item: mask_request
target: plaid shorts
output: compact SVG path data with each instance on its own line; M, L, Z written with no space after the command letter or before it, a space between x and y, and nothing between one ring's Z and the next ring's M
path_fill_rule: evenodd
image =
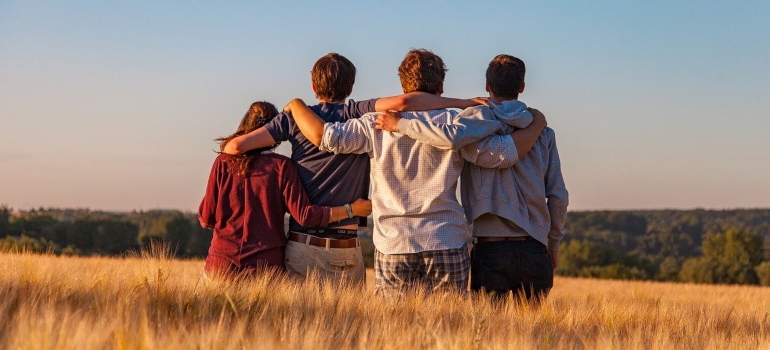
M407 288L414 288L421 289L429 293L442 289L455 290L463 293L467 291L469 278L469 256L466 244L460 248L443 250L427 251L405 254L384 254L375 249L375 293L388 296L397 293L401 293Z

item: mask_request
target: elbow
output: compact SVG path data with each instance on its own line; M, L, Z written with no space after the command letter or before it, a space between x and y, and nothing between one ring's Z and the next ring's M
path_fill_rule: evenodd
M312 135L314 136L307 139L317 147L320 147L322 139L322 135Z
M238 140L234 139L232 140L231 140L223 147L222 152L227 154L231 154L235 155L244 153L244 151L241 144Z

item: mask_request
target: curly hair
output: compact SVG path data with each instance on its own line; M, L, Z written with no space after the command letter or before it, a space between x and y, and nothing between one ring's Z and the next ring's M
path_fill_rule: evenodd
M425 49L412 49L406 55L399 66L398 71L402 87L404 93L419 91L434 94L443 93L443 84L447 69L443 61L440 57L429 50Z

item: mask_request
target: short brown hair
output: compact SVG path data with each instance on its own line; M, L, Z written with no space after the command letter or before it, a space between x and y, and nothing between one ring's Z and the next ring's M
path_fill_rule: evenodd
M434 94L442 92L445 77L447 69L442 59L437 55L426 49L412 49L406 55L399 66L398 71L402 87L404 93L419 91Z
M526 69L524 62L520 59L511 55L499 54L490 62L486 72L486 80L489 85L491 91L495 96L503 98L517 98L520 91L523 86Z
M353 86L355 82L356 69L352 62L343 56L337 53L330 53L318 59L311 70L312 82L315 88L316 98L329 101L344 101L352 92Z

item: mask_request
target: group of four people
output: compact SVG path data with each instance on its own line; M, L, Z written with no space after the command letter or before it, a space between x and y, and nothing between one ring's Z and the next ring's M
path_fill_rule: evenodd
M500 54L491 61L486 74L488 98L456 99L442 97L446 68L441 58L426 49L409 50L398 69L404 95L361 101L344 101L351 93L355 78L355 67L347 58L333 52L318 59L312 70L312 87L320 103L312 107L297 99L291 101L281 113L265 102L254 103L235 134L220 140L222 154L216 159L200 210L201 223L215 232L206 262L206 273L233 275L273 267L298 275L318 274L322 277L364 283L365 272L357 231L361 218L373 211L375 256L375 292L389 296L412 286L431 291L443 289L467 290L470 272L472 290L484 290L500 298L512 292L530 299L545 296L551 288L566 216L567 193L561 173L553 130L546 127L545 116L517 100L524 87L525 65L519 58ZM269 152L279 142L289 140L292 145L292 160ZM469 222L476 242L469 257L466 242ZM291 213L288 236L283 231L283 213ZM457 181L461 181L462 206L456 198ZM370 185L372 201L362 199L368 197ZM461 113L447 108L464 109Z

